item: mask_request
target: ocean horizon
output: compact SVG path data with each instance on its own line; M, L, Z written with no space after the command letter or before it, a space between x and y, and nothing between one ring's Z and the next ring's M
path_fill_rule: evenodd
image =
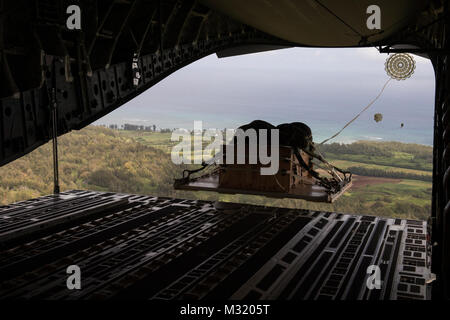
M418 127L408 128L407 123L401 128L401 123L397 125L396 123L388 123L384 124L380 123L373 124L365 122L354 123L348 127L339 135L327 143L337 143L350 144L359 141L372 141L385 142L392 141L406 143L411 143L430 146L433 146L433 132L432 127ZM107 125L115 124L119 125L130 124L148 126L155 124L158 129L171 129L184 128L189 130L193 130L193 123L180 123L179 125L171 126L172 122L166 122L160 125L149 120L128 119L131 121L104 121L100 120L95 123L97 125ZM314 142L319 143L333 135L340 130L345 123L333 124L329 124L309 122L307 125L311 128ZM230 127L225 128L221 126L214 126L203 123L203 129L234 129L245 123ZM276 125L281 123L273 123Z
M384 69L385 55L379 54L376 49L341 49L294 48L222 59L211 55L181 69L123 106L99 120L96 124L130 124L150 126L154 124L160 128L193 128L194 121L203 121L203 128L236 128L257 119L266 121L276 125L289 122L303 122L312 129L314 141L319 142L335 134L377 96L388 78ZM347 143L360 140L381 141L394 141L433 145L434 98L435 90L433 69L429 60L414 55L417 65L412 77L404 81L391 80L376 102L332 142ZM384 116L381 122L375 122L374 117L378 112Z

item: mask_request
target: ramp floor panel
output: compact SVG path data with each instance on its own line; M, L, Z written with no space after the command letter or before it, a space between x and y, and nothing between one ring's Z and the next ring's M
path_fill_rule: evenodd
M235 204L219 204L210 202L134 195L75 190L0 207L0 299L151 299L160 300L183 299L305 300L326 299L330 300L429 299L430 258L426 222L370 216ZM81 290L69 290L67 286L67 267L77 265L81 271Z

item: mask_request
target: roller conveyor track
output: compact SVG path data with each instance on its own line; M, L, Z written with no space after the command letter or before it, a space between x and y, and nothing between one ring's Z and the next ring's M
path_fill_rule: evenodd
M127 196L117 196L113 197L109 194L82 193L84 194L76 196L69 194L61 194L48 201L43 200L42 207L38 202L31 205L24 203L19 204L5 210L0 210L1 214L0 219L0 242L5 243L14 241L23 237L27 237L39 231L52 230L58 226L86 218L97 213L101 213L110 208L123 205L128 205Z
M428 281L430 261L425 222L365 216L243 205L230 205L218 210L211 202L85 191L69 191L57 196L49 196L0 208L3 230L0 251L0 299L143 299L167 300L176 299L343 299L430 299ZM67 275L66 268L70 265L77 265L81 268L82 290L69 290L66 285ZM380 290L369 290L366 285L369 265L380 266L382 285Z

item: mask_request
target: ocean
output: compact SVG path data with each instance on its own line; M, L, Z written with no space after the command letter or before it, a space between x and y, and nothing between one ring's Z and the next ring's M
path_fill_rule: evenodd
M154 124L159 128L193 128L194 121L203 121L203 128L236 128L257 119L268 121L275 125L287 122L304 122L312 128L314 141L319 142L337 132L377 96L388 77L384 69L385 55L378 54L375 49L316 49L295 48L217 60L213 55L200 60L176 72L133 100L96 122L95 124L122 124L126 123L149 126ZM391 80L381 97L360 117L331 142L349 143L360 140L385 141L394 141L433 145L434 73L431 64L427 59L414 56L417 64L415 72L411 78L404 81ZM373 120L376 113L383 114L383 120L377 123Z

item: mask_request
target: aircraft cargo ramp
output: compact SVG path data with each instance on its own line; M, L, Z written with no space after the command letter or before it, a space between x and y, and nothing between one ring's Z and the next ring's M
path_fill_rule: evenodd
M236 204L228 204L145 196L76 190L0 207L0 297L4 299L96 300L111 299L145 299L162 300L183 299L198 300L235 299L239 300L364 299L430 299L428 283L430 261L426 222L386 218ZM67 267L76 264L81 270L82 290L69 290L67 286ZM369 290L367 268L371 265L379 266L381 273L381 288Z

